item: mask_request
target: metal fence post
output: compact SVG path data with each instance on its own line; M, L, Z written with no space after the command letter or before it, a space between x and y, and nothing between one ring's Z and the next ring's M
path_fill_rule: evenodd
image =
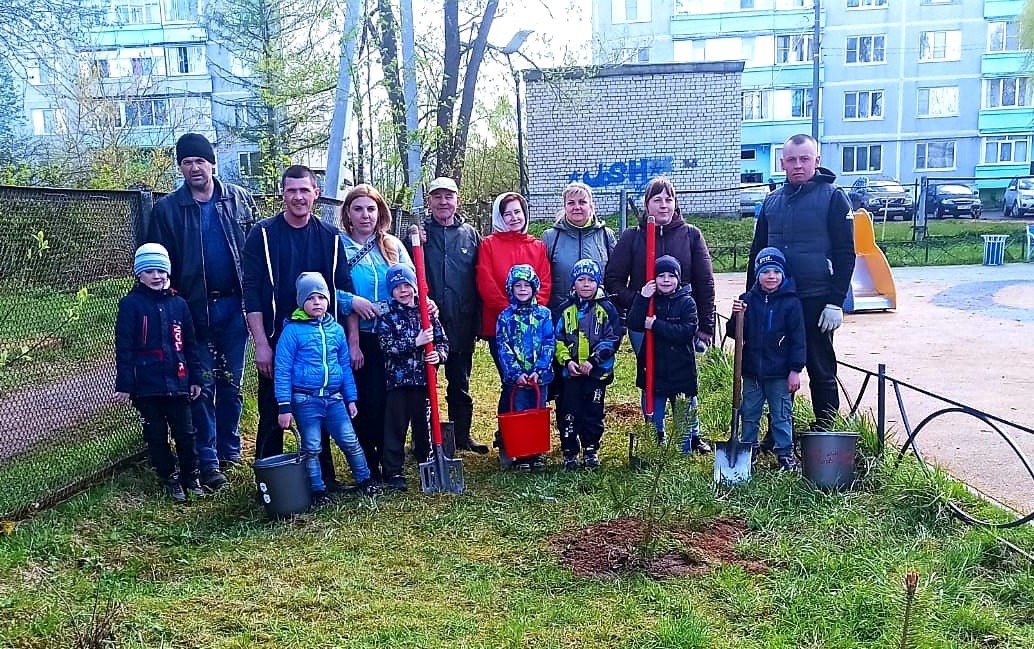
M619 196L619 234L624 231L627 227L627 189L621 188Z
M154 205L154 200L152 191L148 187L144 187L137 190L136 200L133 208L136 213L133 223L133 231L135 246L141 245L146 232L148 231Z
M877 373L877 389L878 393L877 410L878 455L882 458L885 446L886 426L886 364L879 363Z

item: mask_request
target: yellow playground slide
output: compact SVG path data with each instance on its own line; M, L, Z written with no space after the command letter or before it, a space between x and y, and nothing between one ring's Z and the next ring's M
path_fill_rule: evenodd
M856 262L851 284L851 290L845 301L844 310L850 312L896 309L896 289L890 266L883 252L876 244L874 229L870 214L865 209L857 209L854 216L854 239L856 251Z

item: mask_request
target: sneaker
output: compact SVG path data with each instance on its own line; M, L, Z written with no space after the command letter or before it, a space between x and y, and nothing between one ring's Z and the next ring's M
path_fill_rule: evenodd
M532 458L531 463L531 471L543 471L546 467L546 463L543 457L540 455Z
M405 479L402 475L393 475L387 479L386 484L387 487L393 490L403 492L407 491L408 485Z
M186 494L182 485L177 478L163 482L163 491L170 499L177 503L186 503Z
M524 458L514 462L513 466L514 470L521 472L531 472L532 464L528 459Z
M563 468L568 471L575 471L579 468L579 464L577 456L565 456L563 460Z
M187 494L195 498L203 498L206 494L202 487L198 478L195 477L182 483L183 488Z
M219 467L221 471L226 471L235 469L244 465L242 457L238 456L236 457L224 459L219 461Z
M691 438L690 447L694 453L705 455L710 454L712 450L711 446L699 436L695 436Z
M789 455L778 456L778 470L782 472L794 472L798 469L798 465L794 457Z
M312 494L311 503L313 508L320 508L328 506L333 502L326 491L319 491Z
M200 477L200 481L203 487L209 491L214 492L218 491L227 484L227 479L223 473L216 468L201 471Z
M596 468L600 467L600 461L596 451L585 451L583 454L583 460L582 465L586 468Z
M382 494L381 486L371 479L368 479L361 482L357 483L356 487L359 492L367 496L374 496Z
M470 438L463 440L457 440L456 445L456 451L467 451L482 455L489 453L489 448L488 446Z

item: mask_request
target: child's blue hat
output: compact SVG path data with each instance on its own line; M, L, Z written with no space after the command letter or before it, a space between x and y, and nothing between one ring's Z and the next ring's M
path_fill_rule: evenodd
M764 271L771 269L777 270L786 278L786 260L784 255L778 248L772 247L766 247L759 252L756 258L755 266L756 270L755 279L761 275Z
M674 257L670 255L664 255L656 259L655 264L655 275L659 275L663 273L670 273L674 275L681 284L682 271L680 262Z
M389 267L386 273L386 280L389 286L389 291L393 292L396 287L403 284L409 284L414 290L418 290L418 288L416 276L412 268L405 264L396 264Z
M601 277L601 270L599 264L594 260L586 258L580 260L572 267L570 275L570 281L573 287L576 280L582 276L588 276L598 284L602 284Z
M513 287L516 282L521 280L529 282L533 289L533 296L532 301L534 301L534 296L538 294L541 284L538 276L533 267L527 264L519 264L511 267L506 280L506 291L508 296L513 297Z
M171 273L171 262L169 254L166 248L160 244L156 243L145 243L136 250L134 257L134 275L138 276L143 272L147 270L159 270L167 273Z

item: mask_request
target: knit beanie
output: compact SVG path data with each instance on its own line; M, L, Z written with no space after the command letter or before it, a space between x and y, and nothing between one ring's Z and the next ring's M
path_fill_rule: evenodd
M580 260L571 268L570 279L572 286L579 277L583 276L588 276L598 284L602 284L601 277L601 270L599 264L594 260L586 258Z
M681 264L675 257L668 255L664 255L656 259L655 264L655 275L658 275L662 273L670 273L675 275L680 284L682 279L681 272Z
M540 288L540 281L538 276L533 267L527 264L518 264L510 268L506 282L506 291L508 296L513 297L513 288L516 282L522 280L527 281L532 287L533 291L531 300L534 300Z
M779 249L774 247L766 247L758 253L755 264L756 270L755 279L762 274L765 270L774 269L778 270L786 278L786 262L785 257Z
M315 293L324 296L329 302L330 298L329 288L321 273L315 272L303 272L298 277L296 281L296 301L300 308L311 294Z
M414 290L418 290L417 280L414 272L412 268L405 264L395 264L388 268L386 275L386 280L389 286L389 291L393 292L396 287L403 284L409 284Z
M138 276L146 270L159 270L167 273L171 273L171 261L168 252L165 247L157 243L145 243L136 250L134 257L134 275Z
M205 136L197 133L187 133L180 137L176 143L176 155L177 165L181 163L184 158L193 157L199 157L204 159L214 165L216 161L213 146Z

